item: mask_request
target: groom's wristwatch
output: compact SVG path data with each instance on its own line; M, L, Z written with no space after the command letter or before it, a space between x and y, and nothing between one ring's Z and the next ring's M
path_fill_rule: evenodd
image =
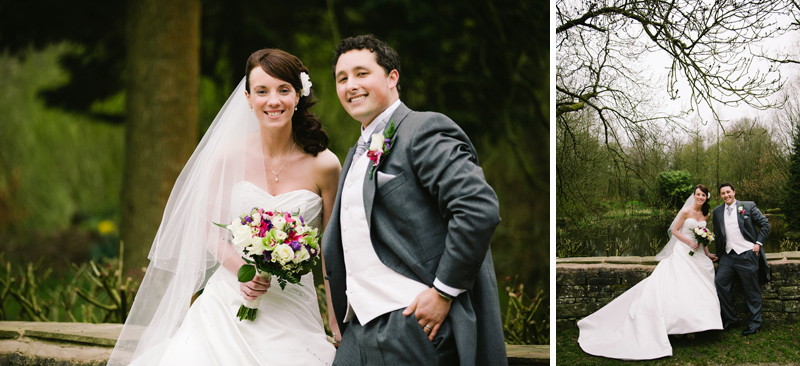
M452 301L453 299L454 298L450 295L439 289L434 286L434 289L438 292L439 296L449 301Z

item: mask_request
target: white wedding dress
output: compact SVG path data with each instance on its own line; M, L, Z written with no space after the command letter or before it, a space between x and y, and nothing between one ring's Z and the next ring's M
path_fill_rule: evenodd
M659 263L651 275L596 312L579 321L579 344L584 351L593 355L619 359L638 360L653 359L672 355L672 349L667 334L686 334L722 328L719 302L714 283L714 268L712 260L705 255L701 246L693 256L689 255L690 247L679 242L674 247L670 256ZM690 229L699 226L706 226L707 222L686 218L680 232L691 239L694 235Z
M190 308L175 336L159 350L155 350L134 361L133 365L148 365L157 364L150 358L164 353L157 365L277 365L296 365L300 366L331 365L335 354L335 348L328 340L324 330L313 279L313 273L309 273L301 278L302 286L288 283L282 291L276 277L272 278L270 289L263 295L254 321L240 321L236 315L243 302L236 274L220 266L209 280L203 292ZM244 181L236 184L233 189L231 210L243 213L257 207L272 210L299 212L310 225L318 228L322 215L322 198L309 190L299 190L272 196L252 183Z

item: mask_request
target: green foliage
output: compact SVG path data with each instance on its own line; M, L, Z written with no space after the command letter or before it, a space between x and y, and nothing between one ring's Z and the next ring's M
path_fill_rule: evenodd
M106 322L123 323L131 306L139 283L128 277L123 280L121 259L104 260L99 264L93 261L78 266L73 264L72 271L65 276L68 280L56 280L50 277L53 273L52 268L42 269L42 259L36 263L30 262L23 266L14 267L10 262L6 261L0 252L0 316L0 320L88 322L93 323Z
M532 299L524 290L524 284L518 283L518 278L515 276L513 283L505 288L508 295L508 302L505 313L503 317L503 324L506 343L511 344L549 344L550 325L549 308L549 302L546 301L547 297L541 288ZM507 283L510 279L511 278L507 278Z
M779 247L780 252L796 251L800 250L800 242L791 240L792 239L785 238L780 242Z
M663 248L661 242L662 244L662 240L657 238L652 238L648 243L648 245L653 256L657 255Z
M0 71L5 77L0 86L0 110L4 116L0 126L0 231L36 228L44 232L65 227L86 213L100 213L118 207L121 182L120 170L123 148L123 127L98 123L94 120L45 106L37 94L43 89L64 84L70 77L56 65L60 56L75 51L74 46L62 44L49 47L40 52L28 52L23 60L0 53Z
M800 325L796 322L777 322L764 325L756 337L742 337L739 332L744 328L738 328L731 331L710 331L697 333L692 336L677 337L673 336L668 337L674 352L672 356L653 360L636 361L636 365L786 365L796 364L800 358L800 352L796 346L800 340ZM582 351L577 341L579 333L576 327L567 325L563 326L558 325L555 344L558 354L557 365L611 365L630 366L632 361L618 360L590 355Z
M558 238L556 244L556 257L559 258L579 257L590 256L594 249L594 247L584 241L572 240L568 238Z
M239 282L249 282L255 277L256 273L256 269L254 265L242 265L238 271L237 277Z
M786 216L790 230L796 231L800 231L800 124L797 124L796 128L793 134L792 145L792 152L790 156L789 172L789 176L785 184L785 190L786 198L781 206L782 211Z
M22 315L26 316L35 321L46 321L52 307L53 303L39 298L41 282L47 280L52 273L52 269L47 269L42 273L38 273L41 266L41 260L36 264L29 262L26 267L19 267L14 273L10 262L4 262L0 266L4 273L0 274L0 286L2 286L2 293L0 296L0 315L4 320L6 316L6 300L10 297L17 301L20 306Z
M202 135L241 77L245 59L253 50L275 46L297 55L308 68L319 103L311 110L319 116L331 140L329 149L342 159L358 137L358 124L340 107L331 70L332 52L341 38L371 32L397 49L402 59L401 98L412 109L442 112L463 127L476 147L486 178L498 194L503 220L493 236L492 253L499 278L518 272L524 283L538 283L549 276L549 228L550 217L549 152L549 15L550 3L525 1L418 4L410 6L402 2L381 0L362 2L327 2L308 4L299 13L294 2L245 2L223 3L203 0L199 129ZM17 10L0 15L0 28L37 29L36 33L19 31L9 52L0 55L0 69L5 77L0 88L0 220L0 239L11 238L19 249L62 232L71 234L83 216L119 218L125 129L119 122L125 117L124 38L125 12L113 11L119 4L102 9L103 22L81 22L94 4L77 3L58 15L70 20L59 27L40 27L15 16ZM240 24L249 30L231 35L231 24ZM265 23L263 13L284 15ZM18 4L11 7L29 15L31 10ZM39 97L47 90L47 104ZM85 259L69 259L79 263Z
M91 322L103 322L124 323L132 305L139 283L127 276L123 281L123 265L122 254L119 259L106 259L99 265L91 260L88 265L79 266L73 265L80 277L89 282L89 289L84 289L79 286L75 287L76 294L105 313L102 320L89 311L90 316L83 316ZM122 244L119 252L123 253Z
M659 198L670 207L675 208L680 208L685 200L692 194L694 185L692 183L693 178L689 172L682 170L668 170L659 174L656 181L658 189Z
M623 239L618 237L604 243L605 249L605 256L625 256L630 255L633 249L633 243L628 239Z
M325 331L328 336L329 341L334 344L334 339L333 334L330 328L329 320L328 315L328 308L326 298L326 294L324 284L320 284L315 287L319 307Z
M556 170L556 204L558 217L567 217L578 220L590 213L599 211L604 197L608 197L609 188L613 171L608 169L612 161L598 139L599 130L592 120L582 114L572 113L557 119L556 132L556 147L557 151Z
M681 130L670 131L663 126L655 126L654 136L645 136L619 147L612 141L602 144L603 126L594 121L591 115L585 116L578 113L570 113L570 118L559 117L557 127L557 167L556 172L558 217L576 218L605 212L615 206L606 207L602 202L616 202L632 200L642 201L650 205L664 202L658 191L657 176L665 171L686 171L692 176L691 184L703 183L711 190L712 199L718 196L718 184L727 181L734 184L739 199L755 201L762 210L779 206L786 198L784 187L789 169L789 150L784 141L786 116L768 116L757 119L744 119L708 125L703 134L701 129L686 133ZM683 202L690 193L686 193L678 202Z

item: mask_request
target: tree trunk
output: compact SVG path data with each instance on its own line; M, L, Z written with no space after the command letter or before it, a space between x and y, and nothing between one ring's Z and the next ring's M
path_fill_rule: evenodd
M127 269L136 273L148 264L147 256L161 220L166 203L178 175L195 148L197 141L200 29L200 0L135 0L129 2L127 32L127 63L126 67L127 99L126 152L122 198L122 215L121 238L124 242L124 264Z

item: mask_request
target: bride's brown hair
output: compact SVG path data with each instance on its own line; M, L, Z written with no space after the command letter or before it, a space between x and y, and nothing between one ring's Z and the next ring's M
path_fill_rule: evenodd
M709 190L706 186L702 184L699 184L695 186L695 187L692 194L698 189L699 189L706 194L706 200L702 206L701 208L702 210L703 215L706 216L709 214L710 208L709 200L710 198Z
M292 117L292 128L294 141L303 148L305 152L314 156L328 148L329 140L327 134L322 128L321 122L317 116L308 110L318 102L311 89L308 96L301 95L302 83L299 73L304 72L310 75L308 70L297 57L279 49L262 49L251 54L246 63L246 77L245 85L247 92L251 93L249 80L250 72L257 67L261 67L266 73L273 77L290 83L295 90L300 96L297 108Z

